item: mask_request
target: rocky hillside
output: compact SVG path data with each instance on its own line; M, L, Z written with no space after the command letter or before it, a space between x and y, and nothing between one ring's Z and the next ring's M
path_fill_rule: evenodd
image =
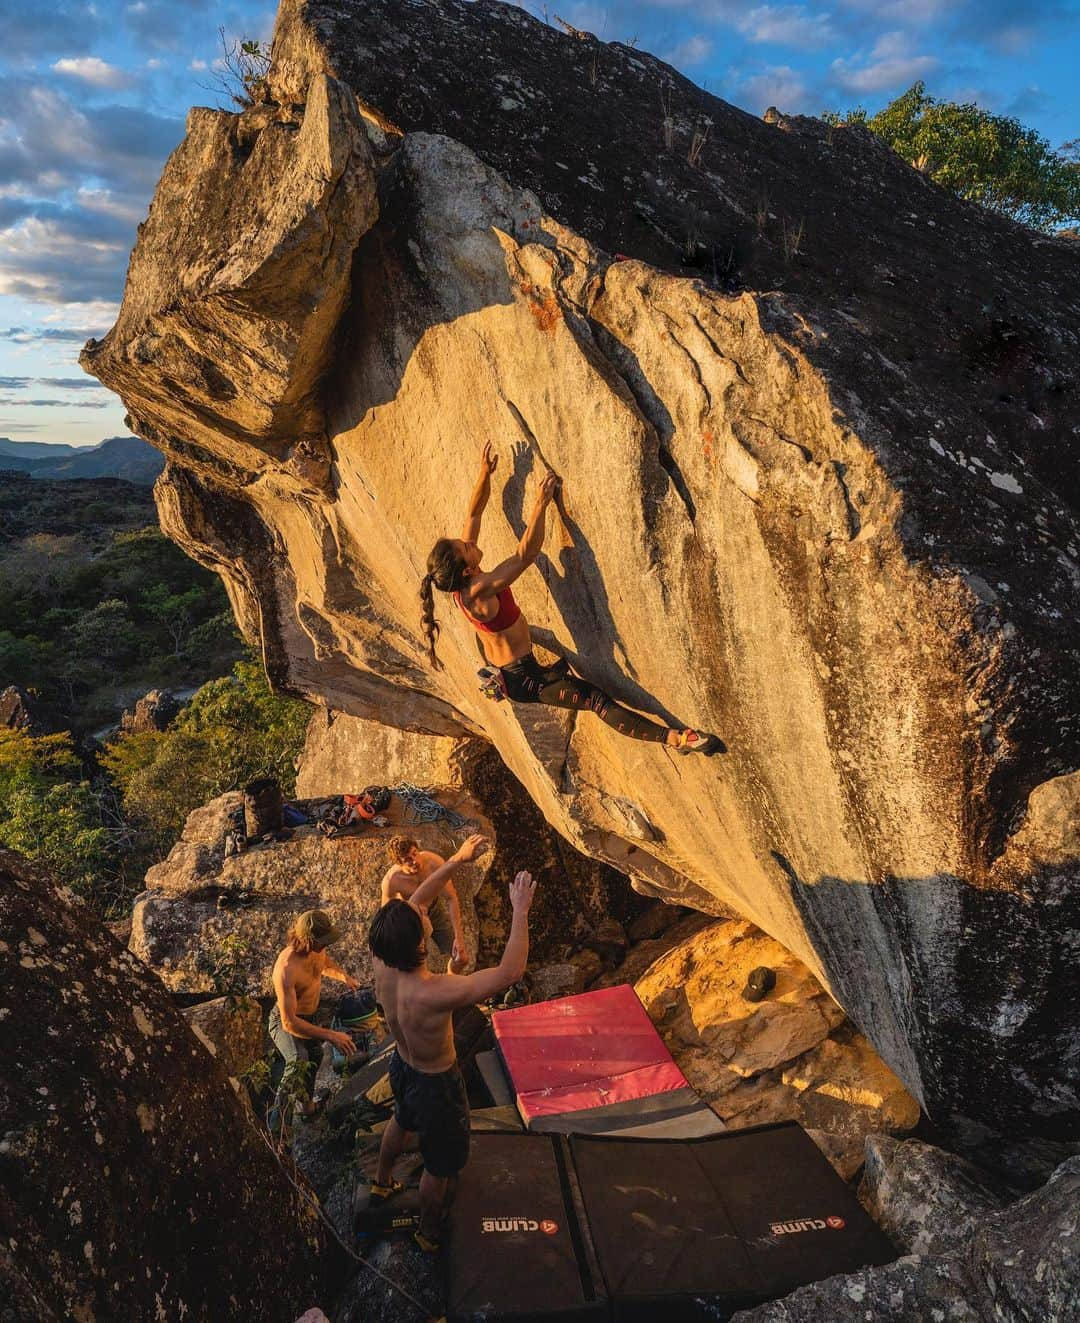
M262 100L242 113L194 110L140 233L117 326L83 353L84 366L122 396L135 429L169 460L156 492L164 527L224 580L244 632L259 641L273 682L344 711L417 732L487 737L554 826L581 849L630 873L637 888L704 908L731 907L782 942L815 972L931 1114L1054 1129L1077 1104L1068 932L1076 917L1080 743L1078 399L1080 252L1063 241L1034 235L939 190L864 133L772 113L761 122L710 96L643 52L561 33L492 0L283 0ZM416 589L433 538L457 530L473 479L477 443L491 436L504 459L481 541L491 564L510 551L546 464L565 477L565 501L519 597L538 640L634 707L719 731L728 753L707 763L628 743L590 717L487 702L476 692L474 639L444 607L443 673L425 665Z
M164 467L161 455L137 437L125 436L106 439L93 447L47 446L36 443L9 442L0 449L0 470L7 469L29 473L34 478L67 481L74 479L114 478L144 486L152 485Z
M88 910L9 851L0 850L0 961L5 1003L1 1011L6 1056L16 1065L0 1078L0 1278L7 1317L44 1323L114 1319L188 1319L190 1323L250 1319L253 1301L265 1323L290 1323L325 1290L324 1233L302 1184L287 1176L254 1128L223 1070L194 1036L154 975L116 941Z

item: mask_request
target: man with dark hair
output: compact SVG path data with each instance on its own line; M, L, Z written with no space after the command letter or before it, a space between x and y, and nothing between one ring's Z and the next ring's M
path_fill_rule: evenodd
M286 1064L282 1087L304 1062L318 1068L325 1040L349 1056L356 1052L355 1044L348 1034L325 1026L319 1004L323 977L340 980L352 991L360 985L330 957L326 948L342 934L324 910L308 910L298 917L289 932L288 943L278 956L273 971L273 983L276 1001L269 1018L270 1037ZM280 1114L280 1088L271 1113L271 1128L275 1128ZM310 1116L315 1110L315 1103L308 1096L301 1113Z
M381 899L384 904L395 898L406 900L413 899L417 889L447 861L435 851L421 850L416 839L396 834L387 845L392 865L383 878L381 885ZM431 941L448 960L446 971L457 974L465 973L469 963L469 954L463 930L460 902L453 882L448 875L439 892L425 906L432 925Z
M420 1225L414 1238L421 1249L432 1253L440 1248L440 1229L450 1184L465 1166L469 1151L469 1110L464 1084L456 1057L452 1019L453 1010L474 1005L504 990L524 975L528 953L528 913L537 886L528 872L519 871L509 889L513 915L510 934L498 966L466 976L430 973L426 965L426 941L432 930L426 908L454 867L475 857L487 842L475 834L441 867L432 872L407 900L392 898L377 913L369 932L377 996L397 1043L388 1070L396 1108L383 1133L377 1173L370 1190L373 1202L387 1199L402 1187L393 1180L393 1164L416 1133L425 1165L420 1187Z

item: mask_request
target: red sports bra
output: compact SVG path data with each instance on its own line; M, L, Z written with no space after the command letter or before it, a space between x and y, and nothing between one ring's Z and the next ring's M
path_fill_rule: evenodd
M454 592L453 597L459 608L477 631L490 634L502 632L517 622L521 615L520 609L516 603L511 589L507 587L498 594L499 611L490 621L482 621L473 616L464 605L460 592Z

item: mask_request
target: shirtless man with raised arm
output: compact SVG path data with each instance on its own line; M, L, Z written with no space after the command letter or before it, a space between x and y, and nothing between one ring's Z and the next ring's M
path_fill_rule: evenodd
M297 1062L310 1061L317 1070L321 1058L323 1041L328 1041L348 1056L355 1054L356 1046L349 1034L333 1030L318 1022L322 1017L319 1006L323 976L342 981L352 991L359 986L357 980L346 973L332 958L326 948L342 934L324 910L308 910L299 916L288 934L288 944L278 955L273 972L275 1005L270 1014L268 1029L275 1046L286 1063L286 1071L295 1070ZM311 1115L316 1108L309 1096L303 1109L304 1115ZM280 1098L276 1098L271 1117L280 1117Z
M470 1138L468 1102L455 1050L451 1013L496 995L524 976L528 953L528 913L537 886L528 872L518 872L509 890L513 914L510 934L498 966L466 976L431 973L426 966L426 940L432 930L425 906L457 863L471 861L485 844L484 837L475 834L407 900L391 899L375 916L369 934L377 994L397 1044L388 1070L396 1108L384 1131L371 1198L383 1201L402 1187L392 1179L393 1164L416 1132L425 1168L420 1185L420 1225L415 1238L421 1248L431 1253L439 1249L441 1221L450 1179L457 1176L467 1162Z
M387 846L392 865L381 882L381 900L383 904L395 898L412 901L417 890L446 860L436 852L420 849L417 840L403 835L395 835ZM464 934L460 903L453 881L448 876L439 893L430 898L425 908L432 925L431 940L442 954L448 957L447 972L463 974L469 965L469 953Z

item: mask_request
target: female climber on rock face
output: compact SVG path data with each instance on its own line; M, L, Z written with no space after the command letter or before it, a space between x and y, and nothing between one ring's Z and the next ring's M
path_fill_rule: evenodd
M461 539L440 538L432 549L420 592L431 665L441 668L434 649L440 628L435 618L433 588L453 594L455 602L480 637L487 661L500 672L506 695L513 701L595 712L607 725L631 738L665 744L684 753L713 753L723 746L717 736L690 729L670 729L618 704L594 685L573 675L565 659L545 670L533 655L529 626L513 596L510 585L537 559L544 540L546 509L559 491L560 479L550 472L543 478L529 522L514 554L489 571L481 569L482 553L477 544L482 516L490 495L490 479L499 461L488 442L483 448L480 472L469 504Z

